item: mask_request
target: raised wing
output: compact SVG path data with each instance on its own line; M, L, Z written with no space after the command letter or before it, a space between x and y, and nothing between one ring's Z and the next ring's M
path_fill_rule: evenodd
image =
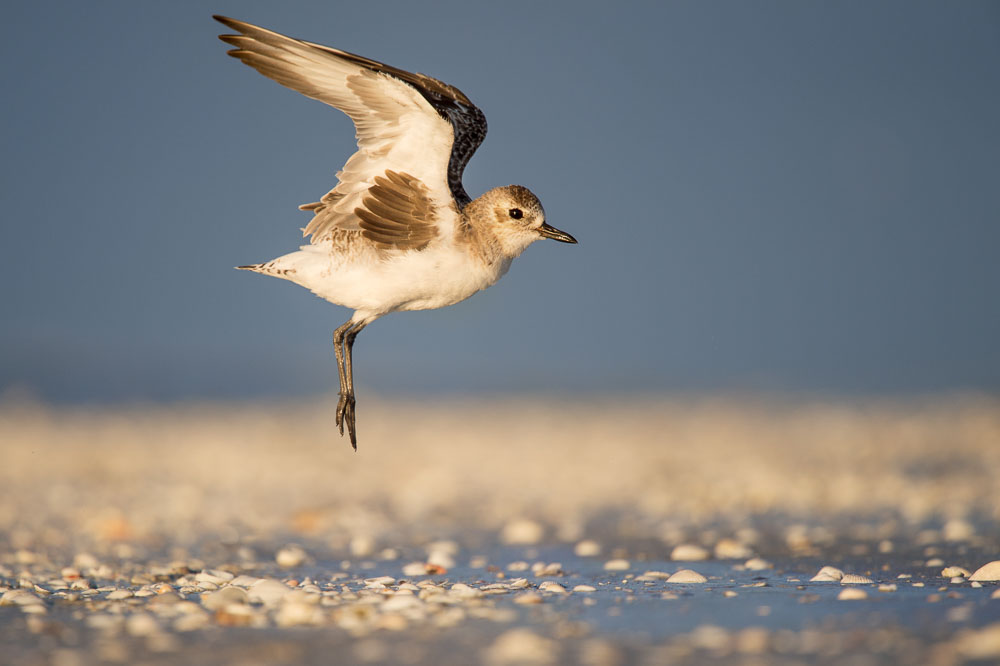
M459 89L422 74L408 72L357 55L292 38L240 21L215 15L216 20L241 34L220 36L221 40L235 47L227 53L283 85L343 111L354 121L359 149L337 174L338 184L318 202L300 207L315 213L304 233L315 243L325 240L335 228L364 230L364 235L381 246L420 250L438 233L452 233L443 227L457 224L460 217L452 212L455 204L461 209L470 200L461 183L462 171L486 133L485 117Z

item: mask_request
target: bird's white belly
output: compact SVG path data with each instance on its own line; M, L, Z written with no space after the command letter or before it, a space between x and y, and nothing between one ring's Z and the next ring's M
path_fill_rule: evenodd
M285 257L297 259L294 272L286 277L329 301L355 310L378 314L399 310L435 309L457 303L495 283L508 269L510 261L488 265L468 253L449 248L438 248L404 253L390 258L355 258L343 261L328 252L317 252L314 246L307 246L301 251Z

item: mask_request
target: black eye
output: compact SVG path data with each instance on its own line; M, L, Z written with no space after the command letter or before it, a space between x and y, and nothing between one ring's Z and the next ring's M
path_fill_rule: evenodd
M511 218L516 219L520 219L523 217L523 213L521 209L517 208L509 209L509 214Z

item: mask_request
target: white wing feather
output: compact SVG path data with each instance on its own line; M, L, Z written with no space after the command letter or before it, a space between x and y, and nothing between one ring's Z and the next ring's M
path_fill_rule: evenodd
M236 47L230 54L283 85L340 110L349 116L355 124L358 149L337 174L339 183L318 202L301 207L316 214L304 231L316 243L326 240L334 229L359 229L359 221L354 211L363 205L362 199L377 177L389 170L409 174L426 185L438 214L436 221L440 232L452 235L459 219L453 205L453 196L448 187L447 170L454 138L453 128L413 86L385 72L374 71L356 61L365 60L348 53L298 40L241 21L217 17L222 23L243 34L220 36L222 40Z

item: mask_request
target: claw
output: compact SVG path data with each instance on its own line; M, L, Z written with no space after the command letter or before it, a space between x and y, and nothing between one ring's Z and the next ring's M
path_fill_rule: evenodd
M355 400L353 394L348 401L347 408L344 419L347 423L347 427L353 450L357 451L356 427L355 408Z
M355 406L356 402L353 394L340 394L336 414L336 424L339 429L340 435L343 436L345 424L353 449L357 451Z

